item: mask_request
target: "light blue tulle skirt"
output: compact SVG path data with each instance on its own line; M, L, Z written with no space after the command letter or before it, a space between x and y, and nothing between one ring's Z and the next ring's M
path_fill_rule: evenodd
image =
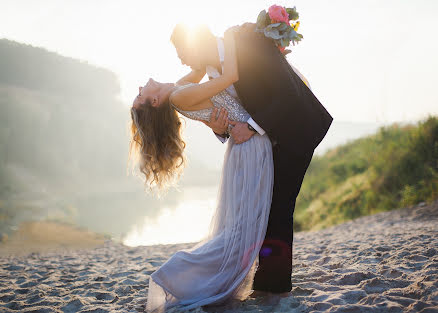
M146 308L147 312L163 312L167 309L177 307L179 312L206 305L219 305L231 299L243 300L251 293L252 282L258 263L258 254L265 237L272 197L274 177L272 146L268 136L256 134L243 144L235 144L231 137L228 141L224 161L216 209L211 220L209 230L204 239L191 248L179 251L174 254L151 275L149 282L149 287Z

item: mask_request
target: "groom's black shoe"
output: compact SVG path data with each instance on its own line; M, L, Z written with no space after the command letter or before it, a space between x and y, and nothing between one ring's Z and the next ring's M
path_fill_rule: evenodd
M265 305L274 306L278 304L281 300L283 298L285 298L291 296L290 292L281 293L281 294L277 293L273 293L260 291L254 291L249 297L257 301L255 302L260 305Z
M290 247L290 243L287 243L280 239L276 239L272 238L266 238L259 253L259 264L253 282L252 289L256 291L265 292L276 294L286 293L292 290L291 276L292 258L292 252ZM289 237L293 237L291 233Z
M254 290L250 295L251 298L269 297L271 296L271 297L275 295L276 296L281 298L290 296L291 294L290 292L278 293L273 293L264 291Z

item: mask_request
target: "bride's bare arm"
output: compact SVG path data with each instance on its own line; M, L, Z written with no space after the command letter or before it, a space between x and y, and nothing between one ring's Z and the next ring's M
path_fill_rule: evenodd
M178 80L176 84L180 85L184 85L188 83L199 83L205 75L206 73L205 69L203 70L193 70L189 73L183 77L179 80Z
M179 90L172 94L172 103L184 110L189 110L194 108L198 104L210 99L210 98L226 88L238 80L237 58L236 57L234 37L234 29L229 29L224 35L225 56L224 57L224 70L222 75L199 85L195 85Z

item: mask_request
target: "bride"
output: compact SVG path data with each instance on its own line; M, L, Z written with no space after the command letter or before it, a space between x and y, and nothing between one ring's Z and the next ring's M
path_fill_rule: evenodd
M252 281L258 262L257 258L266 233L272 197L273 179L273 168L272 145L267 135L256 134L243 144L236 144L230 136L225 154L217 203L208 232L201 241L191 248L176 252L150 276L146 308L147 312L162 312L171 307L178 307L179 311L183 311L206 305L217 305L231 299L243 300L251 294ZM151 187L164 188L178 177L184 165L183 151L185 146L180 134L181 123L177 112L191 119L203 121L209 121L214 108L227 110L230 123L227 130L230 132L235 122L248 120L249 115L236 99L228 94L225 89L238 80L237 64L233 31L232 28L224 34L225 54L223 75L201 84L176 85L172 83L159 83L150 78L145 86L140 89L131 109L132 124L131 131L130 157L136 155L140 170L145 175L145 183Z

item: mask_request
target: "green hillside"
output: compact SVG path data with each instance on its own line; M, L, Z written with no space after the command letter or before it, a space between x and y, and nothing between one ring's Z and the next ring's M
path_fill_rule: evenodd
M401 126L397 124L382 128L374 135L362 138L328 151L324 156L314 156L305 177L300 194L298 198L294 216L294 224L295 230L315 230L346 221L361 216L412 205L423 201L427 202L438 198L438 117L430 117L416 125Z

